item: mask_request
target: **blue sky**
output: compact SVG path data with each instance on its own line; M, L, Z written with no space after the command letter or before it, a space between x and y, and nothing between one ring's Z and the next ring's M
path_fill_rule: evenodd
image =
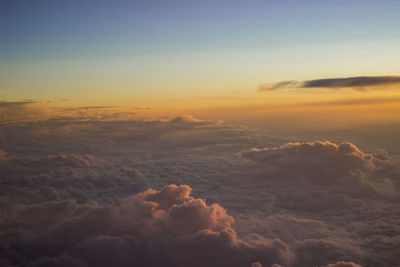
M400 5L399 1L240 1L100 1L36 1L2 0L2 42L3 58L7 60L88 55L94 56L113 55L123 53L162 52L183 50L218 49L284 45L294 43L299 44L317 42L369 40L398 38L400 31L400 19L398 15Z

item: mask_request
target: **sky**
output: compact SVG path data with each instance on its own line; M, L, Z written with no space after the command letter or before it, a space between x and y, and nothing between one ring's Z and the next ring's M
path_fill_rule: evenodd
M47 1L1 0L0 44L1 58L1 98L10 101L29 99L44 101L59 99L69 99L76 105L99 105L110 104L159 107L167 106L166 102L182 105L189 103L198 107L222 105L209 99L225 98L230 103L237 103L238 99L250 98L249 103L255 99L268 97L257 92L258 85L290 80L308 80L320 78L362 76L396 75L399 71L400 54L397 49L400 45L399 12L400 5L399 1L310 1L162 1Z

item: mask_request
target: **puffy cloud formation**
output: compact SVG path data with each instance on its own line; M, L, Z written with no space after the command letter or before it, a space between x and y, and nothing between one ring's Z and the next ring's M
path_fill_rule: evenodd
M249 266L255 262L267 266L274 263L289 264L294 258L288 246L278 239L266 239L258 235L249 237L245 241L238 238L232 226L233 218L218 204L207 205L204 199L190 197L191 188L186 185L168 185L160 191L150 189L144 192L123 199L119 205L108 206L97 203L78 204L73 201L47 202L33 205L20 205L5 215L9 218L1 226L1 257L6 259L8 266L156 266Z
M0 129L0 243L0 266L188 266L286 266L327 266L334 263L359 264L363 266L395 266L400 260L398 256L400 229L399 172L395 157L391 159L387 153L367 153L369 145L361 142L364 151L352 144L337 145L329 142L293 143L285 145L286 140L270 137L265 132L182 116L165 120L111 120L112 112L103 114L100 108L89 107L78 109L82 117L59 117L48 120L1 124ZM271 147L268 149L250 150L255 147ZM175 186L170 184L187 184L187 186Z
M329 142L314 141L309 143L289 143L275 148L253 149L251 151L242 153L243 157L258 163L269 172L280 176L296 178L301 178L321 184L359 184L363 183L367 175L371 175L391 166L390 160L386 153L374 154L364 153L354 145L350 143L337 144Z
M94 197L98 201L108 201L114 198L110 193L117 190L118 192L126 194L137 192L146 187L146 183L141 172L135 168L125 167L114 164L107 160L85 154L53 154L46 156L29 156L13 155L8 157L6 161L0 162L0 180L1 186L0 190L4 200L13 203L36 203L44 201L51 201L72 198L79 202L85 202Z
M392 85L400 86L400 76L362 76L360 77L336 78L309 80L303 82L297 81L286 81L280 82L273 84L268 84L260 85L259 88L260 91L271 91L284 89L305 88L350 88L358 90L362 90L365 88L375 88L373 89L381 88L384 86L394 86Z
M202 230L209 230L217 232L226 229L230 229L233 222L233 218L227 215L226 211L217 204L213 204L208 207L203 199L196 199L190 196L191 188L186 185L178 186L174 185L170 185L159 191L150 189L145 192L133 196L125 200L122 205L119 215L118 221L123 222L128 229L137 224L140 225L142 231L151 235L158 234L197 233ZM143 219L137 213L147 215Z
M327 265L335 261L340 263L353 261L364 266L390 266L399 260L395 252L399 245L390 235L398 236L400 229L397 225L399 195L399 171L397 165L393 163L387 153L366 153L351 143L336 144L331 142L314 141L307 143L289 143L271 148L255 149L241 153L242 157L248 160L251 173L248 175L255 187L262 188L270 193L270 201L274 201L275 205L262 207L272 213L277 209L284 210L283 214L251 219L254 225L251 230L264 235L276 235L289 244L296 256L294 266L306 266ZM383 225L388 232L377 232ZM371 218L372 214L377 217ZM389 207L390 212L386 212Z

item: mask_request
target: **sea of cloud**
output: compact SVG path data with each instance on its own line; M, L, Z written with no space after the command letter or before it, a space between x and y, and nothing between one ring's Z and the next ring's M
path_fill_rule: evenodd
M0 266L260 266L341 267L398 266L400 258L400 169L387 152L373 153L361 150L358 144L311 140L302 143L271 136L263 132L215 121L202 121L188 115L164 120L146 120L134 119L118 120L99 118L57 118L35 121L15 121L0 125Z

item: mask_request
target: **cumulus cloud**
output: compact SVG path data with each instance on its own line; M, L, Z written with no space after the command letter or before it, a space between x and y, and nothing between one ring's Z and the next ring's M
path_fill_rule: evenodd
M97 203L79 204L73 201L45 202L40 204L19 206L8 214L10 223L2 226L1 237L2 257L7 259L11 265L47 266L51 264L62 266L69 264L73 266L227 266L249 266L256 261L266 267L274 263L289 264L294 258L288 246L278 239L266 239L260 236L250 236L246 240L238 238L236 232L232 227L233 219L219 204L207 205L204 200L190 196L191 188L186 185L169 185L159 191L151 189L126 198L118 205L108 206Z
M395 218L400 211L397 207L399 200L399 169L386 152L366 153L352 143L337 144L330 142L313 141L308 143L289 143L271 148L255 149L241 153L241 156L248 161L249 175L253 190L248 189L249 194L256 194L256 188L262 188L273 195L269 198L275 205L264 205L257 207L272 213L279 211L276 215L253 217L239 223L242 230L242 223L253 225L250 230L266 236L278 236L289 245L296 256L293 266L328 266L334 262L338 264L359 264L363 266L390 266L399 260L395 252L398 247L396 241L380 231L376 234L374 229L384 229L397 237L398 229ZM390 206L391 212L385 214L384 210ZM369 218L373 213L378 217Z
M4 199L13 203L32 203L69 198L73 198L79 201L85 201L96 196L96 200L106 200L114 197L110 193L114 191L127 194L136 192L142 189L146 186L146 182L143 178L143 174L139 170L135 168L120 166L104 159L85 154L51 154L47 156L29 156L13 155L0 162L0 184L2 185L0 191Z
M267 171L273 174L283 177L302 178L320 184L332 184L359 185L365 183L366 176L370 176L379 171L392 165L389 158L386 154L373 154L365 153L353 144L349 143L343 143L338 145L330 142L315 141L308 143L290 143L274 148L255 149L241 154L244 158L256 162Z
M359 77L335 78L308 80L303 82L297 81L287 81L279 82L275 84L268 84L260 85L259 88L260 91L271 91L283 89L306 88L330 88L334 89L341 88L352 88L357 90L370 89L381 89L385 86L396 86L400 85L400 76L363 76Z

